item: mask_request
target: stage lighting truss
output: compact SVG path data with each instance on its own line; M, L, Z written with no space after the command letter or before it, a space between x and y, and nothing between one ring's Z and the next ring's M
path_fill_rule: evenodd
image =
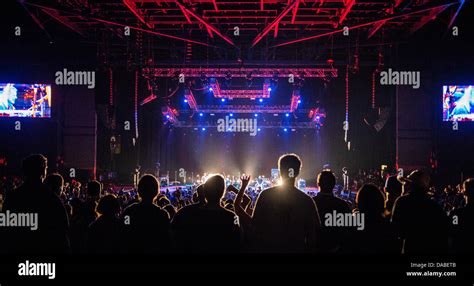
M298 67L270 68L222 68L218 67L212 68L201 68L179 67L147 67L142 70L144 76L151 76L165 78L173 77L176 75L181 75L187 78L200 78L204 75L208 78L247 78L250 73L253 78L289 78L304 74L304 78L336 78L338 74L338 70L335 68L320 68Z
M164 122L167 123L173 124L174 125L179 123L178 119L179 113L176 109L172 108L169 106L163 106L162 109L162 114L164 118Z
M217 79L209 84L210 90L212 90L213 94L215 98L224 98L228 99L241 98L257 99L262 98L270 98L271 89L269 83L264 83L262 89L250 89L246 90L238 89L221 89Z

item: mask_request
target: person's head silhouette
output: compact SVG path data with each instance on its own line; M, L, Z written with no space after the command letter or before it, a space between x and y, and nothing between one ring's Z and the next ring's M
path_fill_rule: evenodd
M54 173L49 175L48 175L44 181L44 184L49 187L52 192L59 196L61 195L63 189L64 181L63 177L59 174L58 173Z
M320 172L317 178L317 183L321 192L324 193L332 193L333 190L336 184L336 178L334 174L330 171L329 170L325 170L325 171Z
M112 194L110 194L105 196L100 199L98 204L96 210L99 214L106 216L116 216L119 214L120 210L120 205L118 200L116 196Z
M102 188L101 183L95 180L94 180L87 183L87 190L86 195L88 200L89 199L94 201L98 201L100 199Z
M359 190L356 197L356 201L359 211L369 217L375 217L380 216L384 213L385 205L385 198L383 194L375 185L369 184L365 184Z
M23 160L22 165L22 170L25 177L25 181L41 181L45 178L47 169L47 158L44 156L40 154L35 154L27 157Z
M158 194L159 186L158 180L152 175L147 174L140 178L138 185L138 194L143 202L146 203L153 203Z
M211 175L207 180L204 185L203 192L207 202L209 206L215 206L220 204L220 201L223 196L225 189L225 180L223 176L221 175Z
M301 160L298 155L294 154L285 154L280 157L278 163L279 170L281 179L283 185L289 185L294 186L296 178L299 174L301 169L302 164Z
M429 188L430 178L430 176L426 173L420 170L416 170L412 172L405 178L406 177L400 177L398 178L401 182L403 185L403 193L422 194L426 194Z
M386 179L384 190L388 195L390 200L391 199L395 199L401 195L402 193L402 185L398 179L397 180L397 176L391 176Z
M467 178L469 179L465 180L463 184L464 194L467 199L467 203L469 204L473 204L474 202L474 178Z

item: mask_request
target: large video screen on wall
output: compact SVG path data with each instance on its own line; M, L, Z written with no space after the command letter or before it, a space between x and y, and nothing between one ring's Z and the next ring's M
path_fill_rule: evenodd
M474 121L474 85L444 85L443 88L443 121Z
M41 84L27 84L5 83L0 83L0 117L20 117L43 118L49 118L51 115L51 85Z

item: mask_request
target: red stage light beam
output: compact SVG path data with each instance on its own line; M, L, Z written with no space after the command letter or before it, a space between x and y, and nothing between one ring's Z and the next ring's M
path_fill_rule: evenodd
M151 29L153 28L150 24L146 22L141 13L136 7L136 4L134 3L130 0L123 0L123 4L136 16L139 20L149 28Z
M284 9L280 15L268 26L259 34L256 37L253 41L252 43L252 47L253 47L261 40L273 29L275 25L278 25L283 18L298 4L299 0L297 0L295 1Z
M179 2L177 0L176 3L181 9L186 11L187 13L195 18L206 27L206 28L214 33L220 37L225 41L235 47L236 46L234 42L231 39L224 35L217 29L212 25L195 13Z
M377 20L369 22L348 27L349 30L357 29L362 27L369 26L381 21L389 21L394 19L411 15L421 13L435 9L438 9L442 7L448 7L459 3L458 1L432 7L423 8L409 12L391 16L387 17ZM343 32L345 30L342 28L333 31L319 34L290 41L271 46L272 48L284 46L302 42L319 38Z
M54 10L58 12L67 13L73 15L82 17L87 19L106 24L111 25L123 27L129 27L130 29L140 31L151 34L164 37L173 39L181 41L188 42L200 45L217 48L216 46L201 42L194 40L171 35L158 32L133 26L115 22L85 15L80 14L75 12L67 11L35 4L25 2L25 4L35 7L43 9L47 9Z

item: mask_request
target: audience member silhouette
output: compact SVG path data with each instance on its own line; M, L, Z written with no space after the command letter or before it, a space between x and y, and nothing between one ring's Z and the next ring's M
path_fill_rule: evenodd
M160 196L157 200L157 204L160 208L168 213L169 220L171 221L174 217L176 213L176 210L169 199L165 196Z
M137 203L133 203L124 210L122 217L123 228L127 251L134 253L157 253L169 250L168 244L170 243L169 238L169 214L153 203L159 191L159 184L156 178L152 175L144 175L139 181L137 190L141 201Z
M252 222L254 234L254 246L256 251L277 253L282 252L292 253L297 252L312 252L316 250L316 231L320 224L318 212L315 204L311 197L295 187L295 181L301 169L301 159L295 154L287 154L280 157L278 164L282 184L265 190L260 193L254 210Z
M447 235L449 226L447 216L439 205L427 195L430 180L429 175L421 171L417 170L411 173L407 178L399 178L403 183L403 195L396 200L394 206L392 214L392 222L397 232L398 237L402 240L402 252L408 254L424 254L441 253L447 251L448 241Z
M385 196L375 185L369 184L364 184L358 192L356 198L357 210L354 215L360 216L363 221L363 228L358 228L352 227L350 233L349 238L345 242L344 252L364 254L384 254L388 253L393 254L400 253L400 246L398 242L396 234L385 214Z
M181 251L196 253L219 253L238 252L240 245L240 229L238 217L233 212L226 209L221 206L221 202L225 189L225 181L223 175L214 175L209 177L203 187L203 191L206 203L187 206L178 211L172 222L172 228L176 242L177 249Z
M71 247L73 252L83 252L85 245L84 246L86 233L89 226L98 216L96 212L97 205L99 200L101 196L102 188L100 182L94 180L89 182L88 182L86 190L86 200L82 202L79 208L79 211L74 214L71 219L70 237L71 241Z
M2 211L17 214L28 214L37 215L37 229L33 230L29 227L11 227L5 230L6 245L2 249L12 253L64 253L69 251L69 242L67 237L68 223L68 219L66 211L58 196L44 185L43 180L45 178L47 169L47 159L42 155L36 154L29 156L23 160L22 167L24 175L24 182L18 189L10 190L6 193Z
M96 211L101 215L96 220L89 225L86 235L86 252L95 254L112 253L118 253L120 250L120 243L123 243L121 235L121 222L118 216L120 212L120 206L116 196L111 194L103 197L99 200Z
M450 213L452 248L455 253L466 254L474 254L474 178L470 178L465 180L463 184L464 195L466 200L466 204L465 207L455 210Z
M336 184L336 177L331 171L325 170L320 173L317 178L317 182L319 189L319 193L314 198L320 218L321 223L320 236L318 244L318 252L337 252L340 248L347 234L347 229L340 227L326 227L324 222L325 222L326 215L332 216L334 212L343 214L352 212L348 204L343 200L334 196L333 191Z
M397 180L397 176L391 176L386 179L386 181L384 189L386 196L386 211L385 211L387 215L391 215L392 209L393 211L393 206L397 198L401 196L402 194L402 185L398 179Z
M59 197L61 196L64 184L64 180L62 176L61 175L57 173L54 173L49 175L45 178L44 183L51 191Z

